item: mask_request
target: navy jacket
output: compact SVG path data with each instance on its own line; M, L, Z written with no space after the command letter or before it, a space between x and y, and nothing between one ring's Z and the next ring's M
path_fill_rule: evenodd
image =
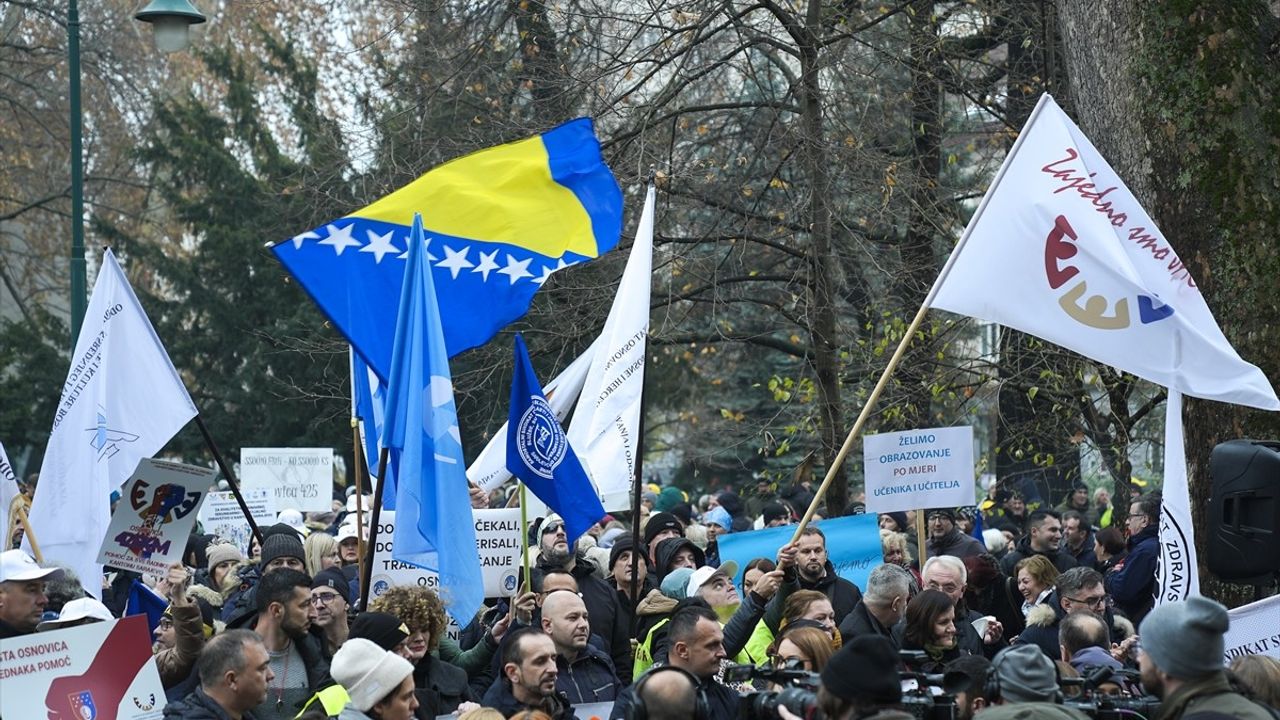
M572 663L559 654L556 658L558 672L556 684L556 690L566 696L573 705L614 701L622 686L609 656L600 650L589 644Z
M1105 576L1105 588L1117 605L1133 623L1136 627L1153 607L1156 588L1156 572L1159 556L1158 526L1153 523L1128 540L1126 557L1117 567L1116 571Z
M575 715L567 698L557 690L555 694L546 699L543 707L530 707L517 700L513 695L511 683L503 678L496 681L485 694L481 702L482 706L498 710L505 717L510 717L527 709L543 710L555 720L575 720Z

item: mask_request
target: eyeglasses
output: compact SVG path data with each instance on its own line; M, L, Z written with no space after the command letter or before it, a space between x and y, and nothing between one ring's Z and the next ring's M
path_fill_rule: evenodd
M955 593L959 588L959 586L953 583L948 583L944 585L941 585L935 581L931 581L927 583L928 589L941 591L947 594Z
M313 605L327 605L340 596L336 593L320 593L311 597L310 602Z
M1067 600L1078 604L1085 605L1096 608L1101 608L1106 606L1110 599L1109 595L1104 595L1086 598L1078 598L1066 597Z

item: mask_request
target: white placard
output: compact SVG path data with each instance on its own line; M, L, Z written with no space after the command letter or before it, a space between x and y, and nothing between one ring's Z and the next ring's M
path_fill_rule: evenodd
M247 558L252 532L232 491L216 491L208 493L199 511L199 518L204 532L236 545ZM242 489L241 491L254 521L262 529L274 523L277 514L274 496L269 489L250 490Z
M1224 662L1228 664L1237 657L1253 654L1266 655L1280 660L1280 596L1274 596L1229 611L1230 626L1224 638Z
M484 596L489 597L509 597L515 594L520 564L520 508L472 509L476 540L484 581ZM439 583L437 573L393 560L392 554L395 513L384 510L380 512L376 549L370 587L370 597L375 598L390 587L398 585L417 585L436 589Z
M244 489L269 489L274 496L277 512L289 509L295 509L306 512L331 510L333 482L333 451L329 448L241 448L241 484Z
M118 720L160 720L166 700L154 660L145 615L135 615L116 621L103 622L0 640L0 683L5 689L0 695L0 714L7 718L59 718L63 720L81 720L85 718L112 718Z
M972 426L915 430L866 436L864 440L864 458L866 503L868 512L881 513L939 507L971 506L975 504Z
M122 487L122 494L102 542L97 561L104 565L145 574L164 575L169 564L181 561L187 542L197 518L197 511L204 494L213 483L217 473L212 469L144 458Z

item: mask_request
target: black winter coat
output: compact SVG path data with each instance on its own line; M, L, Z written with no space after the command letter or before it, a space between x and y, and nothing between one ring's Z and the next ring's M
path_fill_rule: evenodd
M1001 569L1004 574L1016 578L1015 568L1018 562L1027 557L1034 555L1044 555L1061 573L1077 565L1073 556L1060 545L1059 549L1053 553L1040 552L1031 548L1029 535L1021 538L1016 548L1008 553L1001 561Z
M631 658L628 619L618 606L618 595L616 590L594 573L594 564L583 555L578 555L571 573L578 583L578 587L589 615L589 623L592 633L599 635L605 644L605 650L610 656L616 668L622 668L619 673L622 682L629 682ZM531 571L540 586L541 575L557 567L547 562L539 555L537 567Z
M230 720L230 715L198 686L195 690L180 700L167 704L163 713L163 718L177 720ZM245 711L241 716L242 720L255 720L255 716L251 712Z

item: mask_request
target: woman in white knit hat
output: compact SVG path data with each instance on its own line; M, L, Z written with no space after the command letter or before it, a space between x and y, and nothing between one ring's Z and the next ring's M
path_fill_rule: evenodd
M408 661L396 654L385 650L372 641L362 638L353 638L347 640L333 656L330 671L334 680L346 690L349 697L347 704L337 717L341 720L412 720L418 704L414 693L413 667Z

